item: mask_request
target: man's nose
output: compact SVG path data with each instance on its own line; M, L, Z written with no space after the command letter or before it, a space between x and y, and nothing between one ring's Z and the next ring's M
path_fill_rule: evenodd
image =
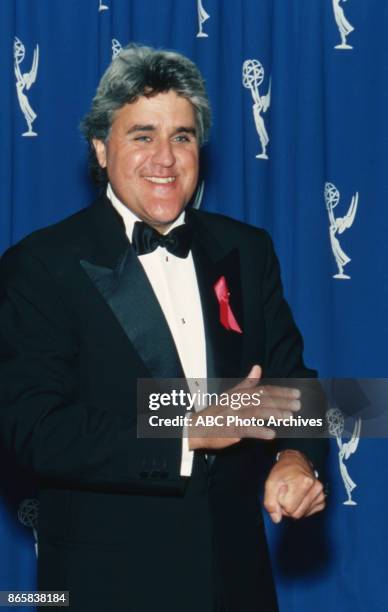
M167 140L162 140L156 143L156 147L154 151L152 159L154 163L167 167L171 167L176 162L172 144L170 140L166 139Z

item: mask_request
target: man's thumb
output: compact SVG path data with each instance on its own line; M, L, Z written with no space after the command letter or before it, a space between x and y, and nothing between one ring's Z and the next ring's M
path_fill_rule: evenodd
M249 382L254 385L258 383L258 382L261 378L262 374L262 369L260 365L255 364L251 369L246 378L246 381Z

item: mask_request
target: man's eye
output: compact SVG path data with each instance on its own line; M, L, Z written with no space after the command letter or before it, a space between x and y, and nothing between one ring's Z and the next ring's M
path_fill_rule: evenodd
M139 137L135 137L135 141L146 142L151 142L151 140L150 136L137 136Z
M190 138L186 135L178 135L173 139L177 142L190 142Z

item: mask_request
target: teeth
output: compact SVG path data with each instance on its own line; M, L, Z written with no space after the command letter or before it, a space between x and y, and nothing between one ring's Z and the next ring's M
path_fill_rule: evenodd
M171 183L175 181L175 177L160 177L146 176L145 179L151 182L159 184L166 184Z

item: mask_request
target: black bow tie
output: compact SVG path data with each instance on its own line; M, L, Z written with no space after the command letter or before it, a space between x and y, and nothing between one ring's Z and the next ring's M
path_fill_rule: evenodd
M137 221L134 226L132 237L132 245L137 255L143 255L153 252L159 246L166 248L171 253L182 258L186 258L191 248L192 234L191 227L187 224L183 224L175 228L166 234L161 234L150 226L143 222Z

